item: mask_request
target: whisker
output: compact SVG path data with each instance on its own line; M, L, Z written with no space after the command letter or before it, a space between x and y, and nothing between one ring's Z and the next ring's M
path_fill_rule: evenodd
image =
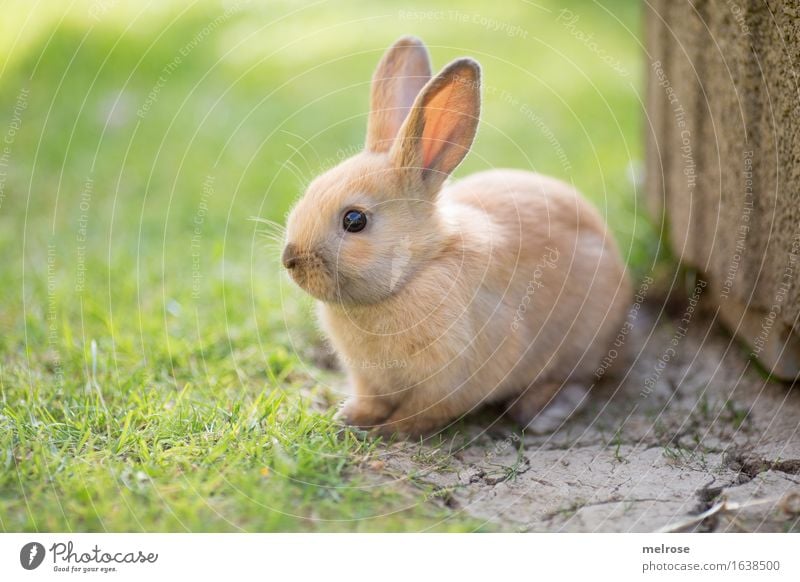
M263 237L259 237L259 240L264 244L268 245L273 248L282 250L284 246L284 241L276 240Z
M267 229L261 229L257 228L256 233L259 237L275 241L281 243L285 242L285 230L281 230L277 232L273 230Z
M285 242L284 237L273 236L269 234L262 231L257 231L257 235L258 235L260 239L265 240L273 241L277 244L284 244Z
M262 231L257 231L256 233L259 239L260 240L277 244L281 245L281 246L285 244L285 240L281 238L270 236Z
M257 228L254 230L264 236L268 236L277 239L282 239L285 235L284 231L275 232L277 231L266 229Z
M280 233L285 233L286 229L284 225L278 222L265 218L256 216L252 216L247 219L249 220L264 225L275 231L277 231Z
M282 254L283 250L283 245L278 243L275 241L262 240L260 242L259 247L264 250L270 255L276 258L280 258Z

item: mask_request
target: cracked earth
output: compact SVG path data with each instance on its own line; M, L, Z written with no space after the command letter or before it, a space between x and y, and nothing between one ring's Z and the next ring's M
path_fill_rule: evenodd
M392 443L380 449L380 472L391 482L435 491L431 498L453 511L487 523L493 529L516 531L800 531L800 389L767 380L748 358L745 349L716 325L711 315L695 315L684 335L677 326L683 311L679 304L669 316L654 305L643 308L628 339L629 350L616 378L607 378L593 390L589 404L552 435L526 435L491 409L466 420L433 444ZM675 352L666 364L661 363L677 337Z

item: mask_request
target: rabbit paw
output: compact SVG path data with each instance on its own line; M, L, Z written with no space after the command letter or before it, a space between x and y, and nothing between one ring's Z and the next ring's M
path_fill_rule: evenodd
M371 429L379 425L391 414L392 410L386 403L379 399L375 398L366 398L352 397L346 400L336 415L336 418L348 425L364 429Z
M527 431L536 434L548 434L556 431L572 416L584 407L588 399L588 390L580 384L570 383L561 388L561 384L554 383L548 385L533 387L524 393L513 402L507 411L510 417Z
M430 435L437 430L441 424L428 415L418 413L409 415L406 411L396 410L379 426L374 431L385 438L396 436L402 438L412 438L424 437Z

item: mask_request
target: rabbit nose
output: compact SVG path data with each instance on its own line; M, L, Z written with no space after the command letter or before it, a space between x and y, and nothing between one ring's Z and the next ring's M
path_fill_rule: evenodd
M299 263L299 258L296 246L291 243L286 245L282 254L282 262L283 266L287 269L293 269Z

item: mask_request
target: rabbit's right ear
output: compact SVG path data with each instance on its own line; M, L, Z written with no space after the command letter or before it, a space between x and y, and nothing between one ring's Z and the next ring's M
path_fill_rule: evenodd
M391 153L395 166L407 172L418 185L418 177L429 194L435 194L445 180L461 162L469 151L476 134L480 113L480 96L481 74L479 63L469 58L460 58L449 64L423 88L396 139Z
M419 92L431 78L431 66L428 52L422 41L415 37L407 36L401 38L392 45L383 56L373 76L371 90L371 102L365 147L369 152L387 152L396 136Z

